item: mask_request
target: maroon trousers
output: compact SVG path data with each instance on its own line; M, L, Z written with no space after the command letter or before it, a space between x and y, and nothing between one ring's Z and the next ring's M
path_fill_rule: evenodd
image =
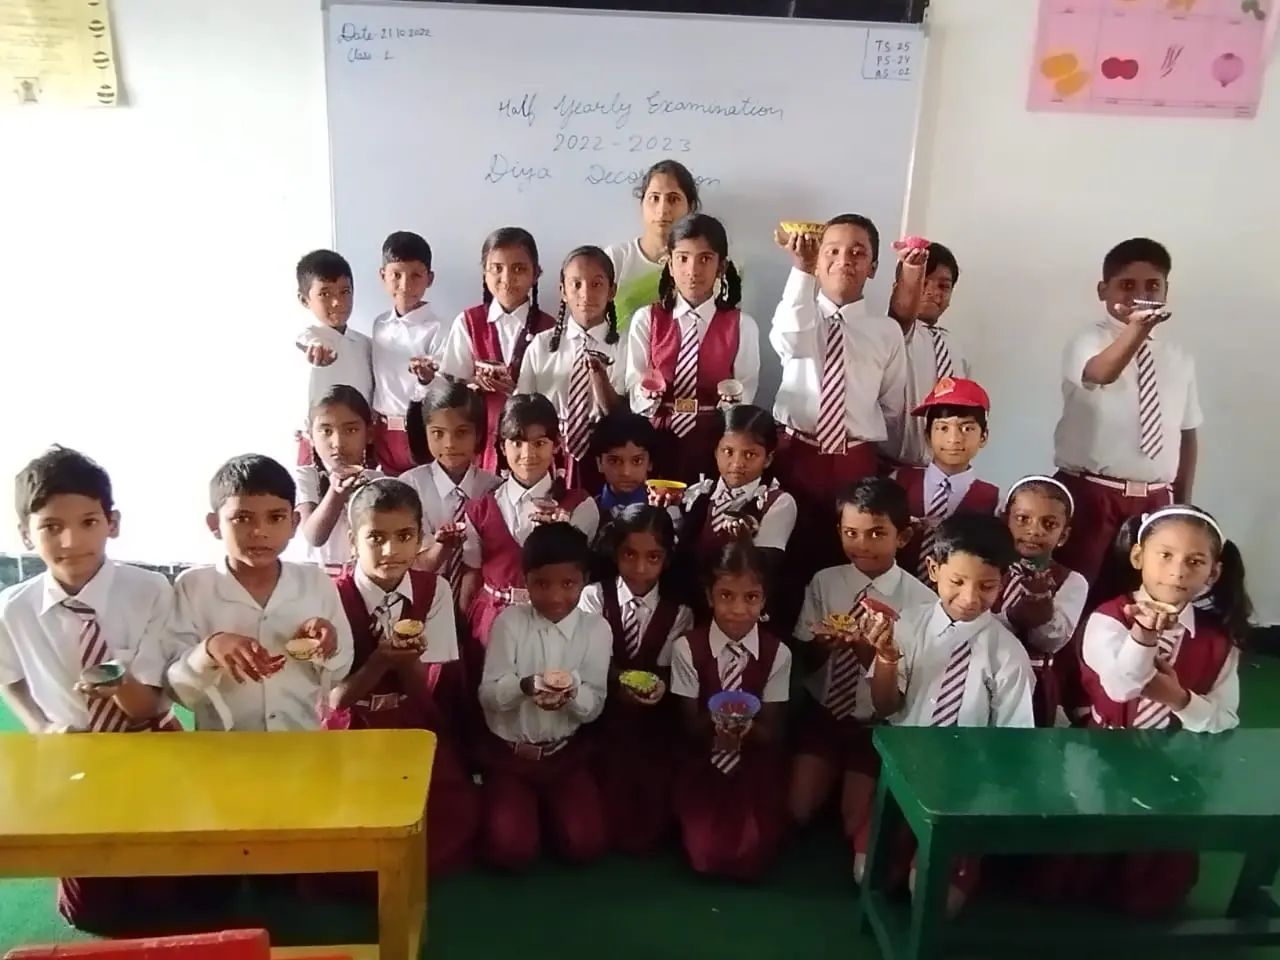
M407 434L404 429L393 429L385 417L376 414L372 434L372 443L379 468L386 476L397 477L417 465L410 448Z
M1070 536L1054 555L1059 562L1083 575L1091 583L1091 597L1101 597L1106 587L1097 581L1107 556L1112 549L1118 532L1127 519L1172 504L1172 490L1168 487L1138 498L1126 496L1124 491L1111 488L1060 470L1054 475L1071 493L1075 503ZM1123 588L1104 593L1107 598L1123 592Z
M644 855L656 852L672 826L671 792L674 773L674 718L669 701L650 707L630 703L614 688L599 723L599 748L593 763L602 798L605 822L611 847L631 855Z
M873 744L873 724L852 719L838 720L822 705L810 702L797 728L796 754L820 757L839 770L866 774L873 778L879 775L880 758Z
M677 777L673 799L688 862L695 872L744 880L757 880L778 855L787 827L786 794L787 773L785 757L781 751L747 750L734 772L725 775L713 766L706 755L687 759Z
M1183 904L1198 880L1198 854L1183 852L1154 852L1150 853L1098 856L1058 856L1038 858L1032 867L1031 885L1037 896L1055 902L1066 900L1092 903L1141 917L1156 917L1174 912Z

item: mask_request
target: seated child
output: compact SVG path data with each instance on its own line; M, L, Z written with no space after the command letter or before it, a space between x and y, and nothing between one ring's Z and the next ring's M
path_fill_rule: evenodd
M927 566L936 529L941 522L957 513L995 514L998 504L998 488L977 478L972 466L973 459L987 443L990 403L986 391L973 380L945 378L937 383L928 397L912 411L913 416L924 417L933 457L928 467L901 466L895 471L894 478L907 492L912 517L919 519L909 543L899 553L898 564L927 583Z
M312 730L320 728L320 710L334 684L347 674L353 658L352 635L334 584L320 567L279 561L296 530L295 486L286 469L267 457L252 454L233 458L221 466L210 483L211 510L206 519L211 533L225 545L226 557L216 565L190 568L177 577L173 638L178 654L166 671L169 688L194 714L197 730Z
M877 648L870 672L871 695L877 712L895 725L943 727L1031 727L1034 723L1031 700L1034 677L1023 645L990 613L1006 573L1017 555L1008 527L992 516L961 514L946 519L938 528L927 561L928 574L939 595L936 603L907 610L891 629L881 620L865 639ZM948 913L956 913L977 884L978 863L968 857L957 864L948 893ZM858 840L854 874L860 881L865 862L866 834ZM905 850L894 865L899 876L908 872ZM907 882L914 886L914 869Z
M646 483L650 478L657 445L657 432L648 418L624 410L607 415L596 425L591 438L591 452L605 484L596 498L602 518L616 517L628 506L648 503Z
M309 429L313 463L295 468L295 476L301 532L307 544L307 559L323 567L332 576L336 576L351 559L351 543L346 512L350 496L357 488L382 475L368 467L374 456L371 441L372 418L368 404L353 387L338 384L321 397L312 408Z
M678 639L672 649L671 693L676 696L687 745L675 788L675 809L688 862L696 872L747 880L758 879L779 851L786 828L786 764L783 727L789 688L791 654L787 647L757 625L765 608L765 567L760 551L748 543L733 543L725 547L706 575L710 622ZM729 722L710 712L708 700L722 691L745 691L761 701L759 712L745 722Z
M1052 477L1030 476L1018 480L1008 492L1004 514L1020 558L1007 574L992 613L1021 640L1030 657L1036 679L1032 702L1038 726L1058 726L1061 704L1055 656L1069 644L1082 615L1090 586L1082 576L1053 560L1053 552L1069 536L1074 503L1069 490ZM1069 718L1063 714L1060 721L1065 725Z
M819 571L808 586L794 634L809 674L805 684L810 697L801 727L791 773L790 809L793 820L805 824L817 814L838 784L844 832L850 843L867 828L880 761L871 741L875 713L866 674L875 653L857 626L862 619L861 600L871 597L902 613L937 600L936 594L894 563L897 551L909 536L910 524L905 492L887 477L860 479L836 499L838 535L848 563ZM848 614L856 616L847 628L828 618Z
M172 601L172 588L162 575L113 561L106 557L107 541L118 535L120 514L115 510L110 479L100 466L76 451L56 446L27 464L14 480L22 544L43 560L47 571L0 592L0 696L28 733L180 730L162 694L165 638ZM144 878L64 878L58 883L58 910L70 924L101 934L120 935L154 933L166 912L178 906L167 880ZM109 660L125 668L120 678L89 675Z
M607 841L599 788L589 766L589 749L581 728L600 716L606 698L611 640L609 627L602 617L577 609L591 556L587 536L567 523L548 523L530 533L521 549L521 562L530 602L505 608L494 622L478 695L488 732L481 754L485 779L483 787L483 850L490 863L510 869L528 867L538 855L544 822L556 853L573 862L591 861L604 853Z
M603 615L611 628L613 640L609 695L600 725L601 742L596 765L612 847L634 854L653 853L670 825L671 756L675 742L670 698L664 698L670 673L672 642L694 626L691 610L679 602L670 582L663 584L675 546L675 530L670 516L661 509L640 503L626 508L601 531L600 552L607 557L606 575L583 591L580 607L587 612ZM652 687L638 687L631 673L645 672Z

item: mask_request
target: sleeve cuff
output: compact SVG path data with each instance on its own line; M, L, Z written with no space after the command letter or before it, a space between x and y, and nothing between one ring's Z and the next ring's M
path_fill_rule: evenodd
M792 303L804 302L815 297L816 285L817 281L815 276L792 267L789 272L783 293L783 300Z
M1181 710L1173 712L1182 724L1183 728L1190 732L1203 732L1208 728L1215 712L1215 708L1212 702L1203 696L1192 692L1187 706Z
M1117 653L1115 663L1118 672L1144 685L1154 675L1157 646L1146 646L1135 640L1131 634L1127 633Z

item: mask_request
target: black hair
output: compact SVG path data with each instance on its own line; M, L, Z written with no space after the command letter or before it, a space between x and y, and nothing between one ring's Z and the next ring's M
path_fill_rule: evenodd
M211 509L217 512L230 497L260 495L274 496L286 501L293 507L296 502L296 487L288 470L278 462L266 456L257 454L247 454L231 458L220 467L211 479L209 488Z
M1017 481L1006 496L1006 512L1013 502L1016 495L1024 491L1031 491L1047 497L1063 505L1068 523L1073 519L1073 507L1072 500L1062 487L1057 484L1043 480L1032 479Z
M479 391L471 388L465 382L437 374L426 388L423 399L410 402L405 419L405 429L411 454L417 465L430 462L431 456L426 436L426 429L433 414L445 410L461 410L475 427L478 440L483 443L487 421L484 400Z
M964 405L942 404L935 404L926 408L925 415L926 432L930 432L934 422L939 419L973 417L977 422L984 435L988 433L988 412L981 407Z
M669 562L676 548L676 537L675 526L669 513L664 509L641 503L627 506L605 526L600 536L599 547L611 564L627 536L636 533L651 533L666 552Z
M504 470L508 469L503 446L505 440L520 440L531 426L543 426L547 437L557 443L561 442L559 417L551 401L544 394L512 394L505 403L500 417L495 439L499 467ZM553 480L551 496L558 498L563 492L562 480L555 474L554 464L551 470Z
M585 534L566 521L536 525L524 542L521 552L522 569L526 576L537 569L555 564L569 563L578 566L586 576L589 572L591 558L589 541Z
M372 439L373 415L368 402L358 390L348 385L340 384L333 386L312 405L308 420L308 437L310 436L311 424L318 412L323 408L335 405L342 405L348 408L363 420L368 431L364 460L366 465L376 465L376 449ZM319 474L318 495L322 499L328 491L330 483L328 470L313 443L312 448L312 464Z
M354 532L372 513L380 511L407 510L414 516L416 526L421 529L423 517L421 501L415 489L402 481L390 478L380 478L371 481L358 489L352 496L347 507L350 528Z
M577 258L585 258L592 261L603 270L611 287L616 290L616 272L611 258L599 246L585 245L573 249L563 261L560 273L560 283L563 288L565 272L570 263ZM567 322L567 305L562 295L555 324L549 345L551 352L558 352ZM608 326L605 342L611 345L617 343L619 339L617 313L612 295L605 306L604 318Z
M432 264L432 251L427 241L417 233L406 231L395 231L388 235L382 247L382 262L384 266L393 263L421 262L430 272Z
M845 507L851 507L858 511L887 518L901 532L910 526L910 507L905 489L888 477L867 477L844 488L837 494L836 503L837 519L841 516Z
M531 259L535 274L530 291L529 298L530 307L523 326L518 336L517 343L527 343L537 322L538 317L541 312L538 297L538 272L540 268L539 254L535 239L529 231L520 227L501 227L490 233L486 238L482 246L481 264L482 268L482 302L487 308L493 300L493 296L488 287L484 272L488 257L493 250L508 247L523 247Z
M824 235L826 229L834 226L847 225L858 227L864 230L868 235L871 245L871 257L873 263L879 263L880 235L876 226L872 220L864 215L853 213L847 213L835 216L828 221L824 228Z
M314 280L333 282L343 279L353 282L352 270L347 260L336 252L325 249L318 249L308 253L299 260L296 266L296 277L299 294L306 297Z
M78 495L99 501L105 516L110 516L114 508L111 480L105 470L90 458L72 449L54 445L44 453L29 462L15 477L15 505L20 523L25 526L31 515L40 510L56 495Z
M676 244L682 240L703 239L721 259L723 273L722 282L715 300L716 307L723 309L736 308L741 300L741 279L736 267L728 256L728 239L725 229L720 221L706 214L690 213L676 222L672 227L667 242L668 253L673 252ZM669 260L664 264L659 280L658 298L660 305L669 311L675 307L677 291Z
M778 429L777 424L770 412L761 407L750 404L733 404L721 411L719 429L715 442L716 447L727 433L745 433L765 448L768 454L774 454L778 444Z
M668 158L655 163L644 173L641 181L633 191L633 196L638 200L643 201L651 181L656 175L666 175L675 179L680 190L684 194L691 213L699 212L701 205L696 180L688 169L678 161Z
M768 564L764 554L750 540L734 540L725 545L706 569L705 582L708 588L713 587L716 581L723 576L751 574L766 588L769 581Z
M1176 521L1193 524L1207 532L1213 544L1220 573L1205 598L1208 609L1221 623L1234 643L1241 646L1249 635L1254 608L1247 590L1243 558L1236 544L1229 539L1223 540L1213 525L1205 519L1185 513L1170 513L1153 520L1143 532L1142 541L1165 523ZM1117 575L1116 587L1130 593L1141 585L1141 574L1131 563L1130 556L1134 543L1139 543L1138 532L1143 522L1141 515L1127 519L1118 532L1113 549L1111 571ZM1191 505L1177 505L1180 510L1193 510L1205 517L1212 517L1208 512Z
M931 557L939 564L946 562L953 554L960 553L969 554L996 568L1003 574L1019 559L1013 537L1006 523L992 515L971 513L958 513L946 519L938 526L933 543Z
M1103 262L1103 281L1108 282L1117 274L1133 263L1147 263L1153 266L1167 278L1172 268L1171 257L1166 247L1156 241L1146 238L1132 238L1118 244L1107 253Z
M930 242L928 248L925 273L926 277L940 267L946 268L951 274L953 285L958 282L960 271L957 261L952 251L942 243ZM895 269L895 279L900 279L902 272L902 264L899 260Z
M599 421L592 432L589 452L592 457L600 457L631 442L649 453L651 460L655 458L658 445L658 432L648 417L624 410L608 414Z

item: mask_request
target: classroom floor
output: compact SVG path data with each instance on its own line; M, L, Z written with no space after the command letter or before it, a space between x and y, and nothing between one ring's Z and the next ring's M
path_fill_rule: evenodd
M549 864L524 877L510 877L478 872L434 882L431 889L429 943L422 956L450 960L511 955L515 947L523 960L609 955L614 960L652 960L732 957L738 960L873 958L878 954L872 943L852 930L856 889L849 874L849 858L832 821L796 837L767 883L751 886L702 880L689 873L676 853L646 862L614 857L593 868L569 868ZM263 903L248 905L261 910L277 944L359 942L372 938L373 912L332 907L310 908L268 897ZM52 881L0 880L0 952L21 944L85 939L62 922L52 903ZM1280 727L1280 658L1254 656L1242 669L1244 722L1251 727ZM1009 900L996 893L983 896L965 916L963 923L1032 926L1063 913ZM1238 858L1223 855L1206 857L1189 912L1220 911L1233 884ZM1228 955L1233 958L1280 960L1280 948L1243 950ZM0 730L16 730L15 722L0 707ZM1081 925L1110 920L1076 911Z

